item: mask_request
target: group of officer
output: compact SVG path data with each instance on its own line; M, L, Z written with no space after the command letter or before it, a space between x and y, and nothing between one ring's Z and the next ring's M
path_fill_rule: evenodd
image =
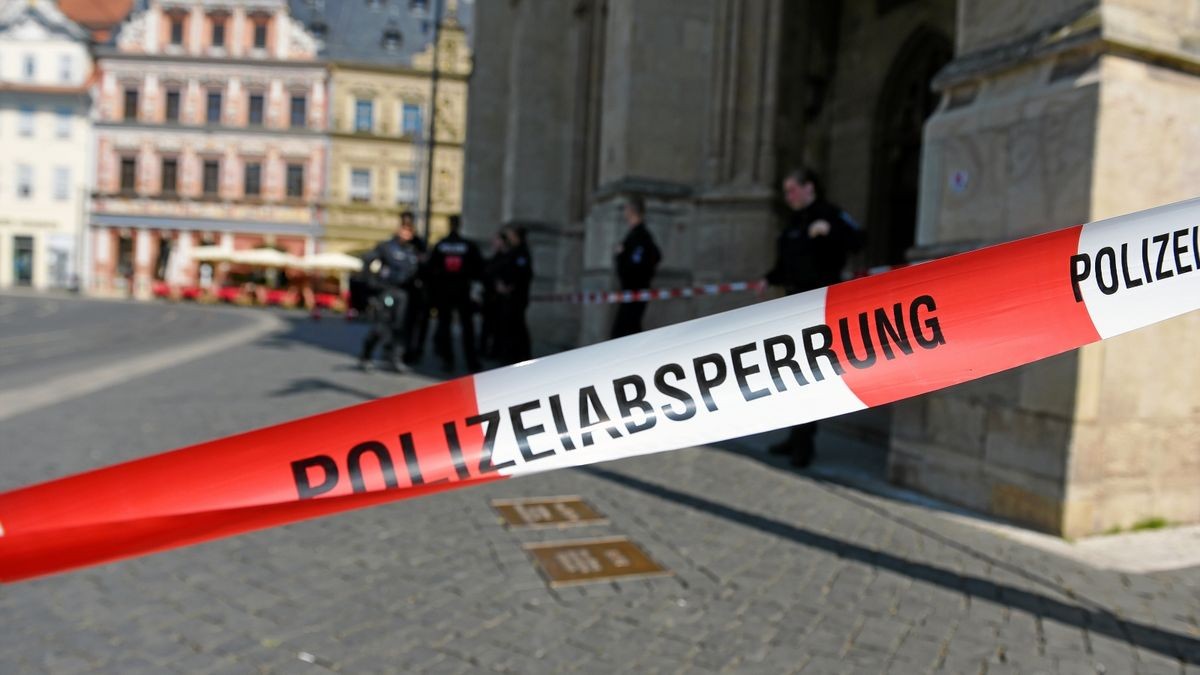
M358 359L362 370L373 369L375 349L382 345L385 366L399 373L421 360L427 338L431 309L436 311L437 322L434 334L434 349L446 371L454 370L456 358L452 337L452 322L458 320L463 356L471 373L481 369L474 325L475 304L471 287L480 281L484 288L482 313L497 319L489 323L485 318L485 354L509 364L530 358L529 334L525 318L533 269L523 230L509 226L501 231L491 257L485 260L477 245L461 235L461 220L457 215L449 217L449 233L429 250L424 240L416 234L414 214L404 211L393 237L381 242L364 258L364 272L358 283L366 298L364 312L370 324Z
M464 356L471 371L480 370L479 351L508 365L530 358L530 337L525 318L533 269L523 230L504 227L495 238L491 257L485 260L475 244L461 236L459 216L450 217L450 233L427 253L424 241L415 234L411 212L403 213L395 237L380 243L366 259L371 295L367 310L373 322L363 344L360 365L369 369L376 345L384 343L387 363L398 371L420 359L426 336L431 305L436 309L437 326L433 343L447 371L454 367L454 350L451 341L451 320L458 317ZM787 174L782 183L783 201L788 209L787 224L776 241L776 261L763 280L790 295L838 283L850 254L862 246L859 227L843 210L823 199L815 173L802 167ZM628 231L614 252L614 265L623 291L649 289L662 255L644 221L645 205L641 196L631 195L624 204L623 217ZM786 440L770 448L773 453L790 455L793 465L806 466L813 460L816 422L793 427ZM619 304L610 336L616 338L640 332L647 303L634 301ZM482 328L478 349L475 337L471 289L476 280L483 283Z

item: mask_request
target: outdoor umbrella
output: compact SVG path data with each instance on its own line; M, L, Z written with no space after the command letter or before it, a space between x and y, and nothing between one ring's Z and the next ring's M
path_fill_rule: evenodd
M260 248L256 249L235 251L227 258L232 263L271 268L296 267L301 267L301 259L288 253L270 248Z
M205 262L220 262L229 260L231 252L226 250L219 246L212 245L201 246L191 249L189 254L193 260Z
M337 252L326 252L309 256L302 259L301 263L304 268L310 270L319 270L343 272L360 272L364 262L359 258L348 254Z

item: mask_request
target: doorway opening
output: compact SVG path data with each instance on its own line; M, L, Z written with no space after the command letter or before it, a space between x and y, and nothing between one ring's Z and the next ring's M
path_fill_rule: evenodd
M921 156L924 126L938 104L938 96L930 87L931 80L953 57L952 39L938 31L923 27L916 30L898 51L887 76L878 104L874 124L871 199L869 214L869 230L865 247L866 265L871 266L904 264L907 252L914 245L917 220Z

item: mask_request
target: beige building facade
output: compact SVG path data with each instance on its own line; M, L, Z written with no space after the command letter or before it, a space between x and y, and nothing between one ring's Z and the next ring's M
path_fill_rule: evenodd
M58 288L79 287L83 270L87 200L92 177L93 143L89 83L93 75L92 60L87 50L87 32L62 14L51 0L0 4L0 287Z
M357 253L392 235L401 212L412 210L417 216L419 231L427 231L435 241L447 232L448 217L461 211L463 150L466 128L467 83L472 60L463 13L456 2L438 3L440 10L429 3L376 3L365 0L328 0L320 12L301 0L293 0L292 8L324 42L322 57L328 64L330 76L330 126L328 186L323 205L325 220L324 249ZM436 102L434 98L434 33L437 37ZM429 224L424 221L428 199L432 199ZM430 133L436 141L430 153Z
M326 204L326 248L345 252L360 251L391 235L400 213L409 209L422 218L425 206L429 156L427 120L431 97L430 71L426 68L387 69L336 63L330 65L332 98L329 189ZM461 212L463 149L470 56L465 46L454 63L444 56L438 94L436 132L437 143L433 153L433 182L430 233L434 240L448 232L447 217ZM445 40L462 44L460 30L458 36L448 36Z
M469 233L481 239L500 224L523 224L531 233L538 291L614 289L611 250L624 230L618 215L623 193L634 191L648 197L648 223L664 251L658 286L759 278L772 262L774 241L783 218L776 187L787 168L804 162L821 172L827 197L847 209L866 229L866 247L854 264L858 269L923 260L1195 196L1200 184L1200 127L1188 111L1200 110L1200 5L1164 0L1109 0L995 3L982 0L699 0L683 3L664 0L520 1L477 5L463 216ZM1189 316L1043 362L834 423L886 444L889 479L940 498L1054 533L1078 537L1159 517L1171 522L1200 522L1200 449L1194 439L1200 421L1199 360L1184 348L1200 317ZM605 338L612 308L538 304L530 312L539 337L564 348ZM734 295L655 304L647 324L660 326L756 300Z

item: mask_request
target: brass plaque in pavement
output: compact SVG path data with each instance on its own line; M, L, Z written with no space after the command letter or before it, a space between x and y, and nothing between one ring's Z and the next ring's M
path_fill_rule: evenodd
M526 528L553 527L561 528L584 525L604 524L608 522L607 518L577 496L561 496L519 499L496 499L491 502L492 507L499 513L509 527L522 527Z
M585 583L622 579L667 576L673 574L653 560L636 544L623 535L593 539L526 544L524 548L534 559L552 588Z

